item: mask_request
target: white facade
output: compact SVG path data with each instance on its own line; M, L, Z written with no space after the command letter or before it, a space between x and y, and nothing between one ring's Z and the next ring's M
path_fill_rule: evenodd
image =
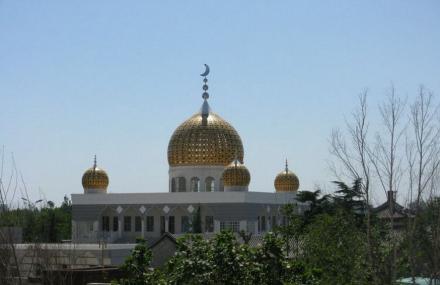
M229 229L235 232L243 230L257 234L272 230L277 225L282 224L284 220L282 210L283 206L290 203L298 204L298 213L302 213L307 205L296 203L296 193L230 192L187 192L183 193L150 193L72 194L73 209L72 228L72 238L75 242L88 243L103 240L112 243L120 243L133 242L139 237L151 240L160 237L163 233L182 234L192 231L192 222L195 216L199 214L202 233L216 233L224 229Z

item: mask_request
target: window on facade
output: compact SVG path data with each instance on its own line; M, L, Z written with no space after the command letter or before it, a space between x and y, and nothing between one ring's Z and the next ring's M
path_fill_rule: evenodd
M272 216L272 228L276 227L277 225L277 223L276 216Z
M154 230L154 216L147 216L146 221L146 231L149 232L153 232Z
M110 231L110 220L109 216L103 216L102 219L102 231L108 231L106 232Z
M176 183L175 178L172 178L171 181L171 192L176 192Z
M240 226L240 225L239 221L223 221L221 222L220 223L220 230L231 230L233 232L239 232Z
M128 231L127 232L131 231L131 216L124 216L124 231Z
M182 216L181 219L181 232L185 233L190 232L191 229L190 220L188 216Z
M161 216L160 219L160 232L162 235L165 231L165 216Z
M179 177L178 180L178 191L181 192L186 192L186 179L183 177Z
M215 182L214 178L210 177L207 177L205 180L205 190L206 192L210 192L214 191L214 182Z
M200 186L200 179L196 177L192 177L194 178L191 178L191 192L199 192Z
M116 217L113 217L113 230L114 232L118 231L118 225L119 227L118 221L118 217L114 216Z
M169 216L169 220L168 229L170 233L174 234L175 232L175 217L173 216Z
M88 224L89 226L89 231L92 232L94 231L94 227L93 222L92 222Z
M258 227L257 231L260 232L261 232L261 225L260 216L258 216L257 219L257 229Z
M136 216L135 219L135 232L141 232L142 228L142 223L141 218L140 216Z
M214 230L214 221L213 216L205 216L205 232L213 232Z
M260 220L261 220L261 232L265 232L266 230L266 217L264 216L262 216Z

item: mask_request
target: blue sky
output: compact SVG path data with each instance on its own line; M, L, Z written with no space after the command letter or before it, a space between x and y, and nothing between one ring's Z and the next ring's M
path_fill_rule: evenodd
M357 94L365 88L370 89L370 105L377 106L392 82L402 96L414 97L419 85L423 84L438 94L440 90L440 1L123 1L0 1L0 142L8 153L13 152L33 198L38 198L38 188L51 200L60 201L65 194L82 192L81 177L84 170L91 166L94 153L98 154L98 162L110 175L110 192L166 192L168 183L167 144L172 133L179 124L199 109L201 104L201 74L204 62L210 65L210 104L214 111L230 122L241 135L245 149L245 162L252 175L250 191L273 191L273 178L283 167L284 158L288 158L292 169L301 179L301 189L312 189L317 185L331 189L329 182L332 178L327 168L329 136L333 127L341 126L356 104Z

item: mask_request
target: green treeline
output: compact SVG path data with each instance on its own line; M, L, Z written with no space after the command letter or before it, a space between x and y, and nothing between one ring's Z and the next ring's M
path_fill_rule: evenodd
M8 226L21 227L23 231L23 242L59 242L71 239L71 222L72 218L71 214L72 210L71 202L66 195L60 207L56 207L53 202L48 201L44 207L39 208L34 205L29 205L25 208L11 209L0 213L0 227Z

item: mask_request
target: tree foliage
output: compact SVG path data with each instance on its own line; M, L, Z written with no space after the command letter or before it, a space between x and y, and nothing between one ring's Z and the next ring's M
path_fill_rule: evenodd
M320 191L310 192L300 192L298 196L300 200L309 204L309 209L300 215L295 205L286 205L281 213L286 219L274 231L266 233L261 244L257 246L251 246L245 232L238 235L228 231L221 232L212 238L198 234L190 234L178 239L176 252L162 268L148 269L152 253L144 253L144 259L132 258L128 262L138 261L136 266L125 267L130 282L141 282L123 284L290 284L294 285L341 284L392 284L394 276L398 278L410 276L408 240L403 232L400 239L390 236L389 223L372 215L370 221L370 239L371 243L367 243L367 225L366 210L369 206L362 192L362 183L357 179L350 185L335 181L336 191L331 195L320 196ZM417 272L422 276L427 276L439 263L440 211L440 201L437 197L422 207L423 213L417 222L418 242L417 247L419 268ZM398 258L397 267L390 266L394 261L394 244L397 240ZM143 268L137 276L128 268ZM139 256L139 250L134 250L133 257ZM375 262L369 262L369 254Z
M0 213L0 226L17 226L23 228L23 242L58 242L72 238L71 237L71 229L72 209L71 202L66 195L60 207L56 207L52 201L48 201L45 206L38 208L34 206L25 208L12 209Z

